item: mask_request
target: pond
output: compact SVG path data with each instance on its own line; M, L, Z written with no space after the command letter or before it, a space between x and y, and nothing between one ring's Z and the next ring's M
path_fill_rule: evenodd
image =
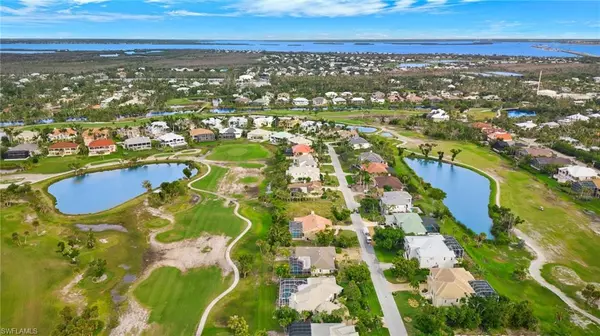
M490 195L490 183L487 178L471 170L462 167L436 161L432 160L416 159L405 159L405 160L409 167L414 170L416 174L436 188L443 190L447 195L443 202L449 209L456 219L472 230L476 233L486 232L488 238L492 238L491 231L492 221L488 213L488 207Z
M507 112L507 116L510 118L529 117L533 117L536 116L536 112L524 110L515 109L517 110L508 110Z
M355 130L361 133L373 133L377 131L377 128L372 127L360 126L347 126L347 129L352 130L356 129Z
M49 186L48 192L56 198L56 208L63 213L73 215L94 213L110 209L142 194L146 191L142 186L142 182L146 180L150 181L153 187L157 187L163 182L171 182L184 177L182 170L187 166L183 164L175 164L164 163L146 165L130 168L119 169L86 174L61 180Z

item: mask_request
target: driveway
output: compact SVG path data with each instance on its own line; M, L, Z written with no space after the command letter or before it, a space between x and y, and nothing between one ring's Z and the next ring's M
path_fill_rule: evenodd
M382 308L384 317L384 324L388 329L391 336L406 336L407 332L399 312L380 264L375 255L373 247L366 243L366 238L363 232L364 224L360 214L352 213L351 218L354 229L358 236L360 247L361 256L368 266L378 299ZM353 210L358 208L359 204L355 201L353 192L349 188L338 157L332 146L328 143L327 147L340 185L339 188L343 195L348 209Z

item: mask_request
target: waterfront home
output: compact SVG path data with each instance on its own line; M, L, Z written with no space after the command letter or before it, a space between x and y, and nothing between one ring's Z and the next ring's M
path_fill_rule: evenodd
M152 123L147 127L147 131L152 137L157 138L168 133L170 129L166 122L160 121L156 121Z
M365 171L370 174L373 175L378 175L389 174L388 169L388 167L387 163L380 163L370 162L361 166L361 170Z
M324 217L315 214L313 210L309 215L302 217L296 217L291 221L289 223L289 230L293 239L301 239L305 238L312 239L314 238L316 233L320 232L325 230L332 225L332 221Z
M87 146L89 150L89 156L100 155L106 155L115 152L117 149L116 145L114 141L110 139L97 139L99 140L94 140L90 142Z
M560 183L569 182L580 181L591 180L599 176L594 169L583 166L573 165L572 166L562 167L558 169L558 173L554 176Z
M395 227L402 228L405 234L414 235L426 235L427 231L423 224L421 217L415 213L396 213L389 215L385 215L385 225Z
M433 306L439 307L441 306L460 305L460 300L476 293L472 287L471 288L470 282L475 280L472 274L463 268L431 268L428 276L427 277L427 295L431 298Z
M291 274L298 275L311 275L315 276L320 275L325 275L334 273L336 269L335 260L336 255L335 248L330 246L331 247L295 247L292 255L289 259L290 269Z
M208 129L200 128L196 128L189 131L189 135L194 141L199 142L213 141L216 139L215 136L214 132Z
M322 183L319 181L310 181L312 182L300 183L292 183L288 185L288 189L293 196L300 193L313 195L317 196L322 194Z
M178 147L187 146L187 142L186 142L184 137L180 135L173 133L168 133L157 137L160 142L162 146L174 148Z
M334 105L345 105L347 102L345 98L340 97L336 97L332 99L333 106Z
M595 178L591 180L579 181L573 182L571 187L572 191L578 195L578 196L583 198L588 197L588 198L595 197L600 198L600 178Z
M56 127L52 132L48 134L48 137L49 141L58 141L73 140L77 137L77 132L71 128L57 129Z
M287 327L287 336L306 336L308 335L313 336L360 336L354 325L347 325L343 323L313 323L306 321L294 322Z
M264 141L269 141L270 137L273 132L261 129L256 129L247 133L247 136L248 140L253 141L263 142Z
M228 128L224 128L219 131L219 138L222 139L237 139L241 138L243 134L243 130L238 128L230 127Z
M373 163L385 163L385 160L378 154L371 151L369 152L363 152L359 154L359 160L362 162L367 161Z
M292 137L288 139L288 142L293 145L301 144L310 145L308 146L312 145L312 140L306 138L302 136L292 136Z
M325 106L328 104L328 100L322 97L316 97L312 99L312 105L316 107Z
M572 164L572 161L570 159L559 157L536 157L531 160L530 165L535 169L542 170L549 166L562 167L567 166Z
M308 99L302 97L298 97L293 99L292 102L294 106L305 106L309 105L309 103Z
M276 132L271 134L270 139L271 144L285 144L289 142L289 139L294 137L294 135L290 133L286 132Z
M48 148L48 156L64 156L76 154L78 153L79 149L77 144L72 142L58 142L51 144Z
M374 181L375 187L381 191L386 191L384 190L389 189L389 191L402 191L404 187L403 183L396 177L394 176L375 176Z
M309 154L313 152L312 148L310 146L303 144L300 144L292 146L292 152L294 156L302 155L305 154Z
M231 117L230 119L229 117L228 123L229 127L234 127L243 128L247 126L248 120L247 118L243 117Z
M110 130L108 129L92 128L94 129L87 129L82 132L82 137L84 141L84 145L88 146L92 141L99 139L108 139L110 136Z
M359 136L351 138L349 140L350 145L356 150L361 149L367 149L371 147L371 145L368 141L361 137L357 137Z
M427 114L427 118L432 120L435 122L448 121L450 117L445 110L441 109L433 109L432 111Z
M440 268L452 268L456 263L456 254L444 243L444 236L440 235L427 235L425 236L406 236L404 242L405 258L410 259L417 259L419 262L420 268L431 268L435 267Z
M128 150L132 150L136 151L141 150L148 150L152 148L151 138L147 137L141 137L137 136L139 137L134 137L126 139L123 143L125 148Z
M41 152L37 144L29 143L25 143L9 148L3 155L4 159L10 160L25 159L29 158L29 157L34 155L41 154Z
M320 277L308 278L306 284L302 284L298 286L296 291L291 294L289 298L289 307L299 312L307 311L312 312L320 312L330 314L334 311L342 308L342 306L334 302L338 295L342 293L343 287L337 285L335 277L332 276L328 277Z
M295 183L296 182L303 182L320 181L321 176L319 168L307 166L298 166L292 165L294 166L290 166L286 172L287 175L291 177L291 182Z
M18 134L14 137L15 141L22 143L30 143L38 139L40 133L36 131L24 130ZM1 140L2 136L0 136Z
M384 192L380 200L380 207L382 215L404 212L409 212L412 207L412 196L408 193L404 191L391 191L389 192Z
M528 148L523 148L516 151L516 155L524 157L529 156L533 158L540 157L554 157L555 155L553 151L549 149L545 148L537 148L532 147Z

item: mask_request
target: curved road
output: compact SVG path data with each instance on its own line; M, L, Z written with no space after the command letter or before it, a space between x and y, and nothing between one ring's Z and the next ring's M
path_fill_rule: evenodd
M213 300L210 303L204 311L202 315L195 334L197 336L201 336L204 327L211 311L218 302L232 291L233 291L238 284L240 279L239 270L231 258L231 251L234 246L250 229L252 225L252 222L238 213L240 205L238 201L221 194L213 192L195 188L191 185L195 182L207 176L211 171L211 167L207 163L200 162L208 167L208 171L200 177L188 183L188 187L193 190L217 196L235 204L234 213L237 217L245 221L247 224L246 228L229 244L226 251L226 260L232 268L234 272L234 280L230 287L228 288Z

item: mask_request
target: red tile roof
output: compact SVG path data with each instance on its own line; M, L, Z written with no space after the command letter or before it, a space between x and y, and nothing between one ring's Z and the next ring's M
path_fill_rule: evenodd
M383 163L376 163L372 162L367 165L366 164L362 165L362 170L366 171L370 174L375 174L388 173L387 168L387 164Z
M115 145L115 143L113 140L109 139L99 139L93 141L88 144L88 147L107 147L113 145Z
M77 148L78 146L78 145L72 142L58 142L49 146L49 149L58 149L73 148Z
M294 154L303 153L311 153L312 151L311 147L307 145L301 144L299 144L292 147L292 151Z

